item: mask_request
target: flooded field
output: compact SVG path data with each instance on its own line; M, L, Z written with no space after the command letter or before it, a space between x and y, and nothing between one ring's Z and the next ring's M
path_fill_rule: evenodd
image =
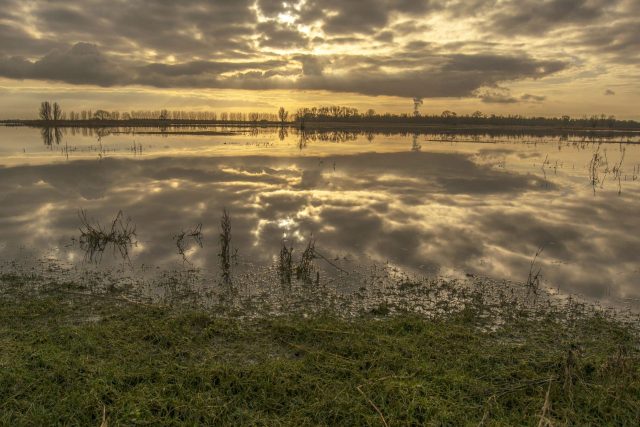
M309 282L347 288L389 274L464 280L479 278L537 283L560 294L572 294L635 311L640 310L640 135L629 133L584 134L472 132L425 130L417 133L393 131L315 130L233 127L149 129L43 129L23 127L0 127L0 258L3 268L82 275L111 275L130 279L194 277L203 290L229 280L255 289L282 278L283 258L297 263L308 247L315 245L307 276ZM225 209L229 222L221 221Z

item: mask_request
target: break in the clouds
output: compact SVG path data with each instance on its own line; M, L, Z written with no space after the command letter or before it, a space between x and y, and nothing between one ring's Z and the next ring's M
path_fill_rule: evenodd
M311 90L379 96L434 98L472 98L490 104L544 103L550 91L570 85L578 76L607 77L626 69L625 75L637 82L640 62L640 2L636 0L261 0L110 1L86 0L77 2L0 0L0 77L15 80L35 80L104 87L138 86L179 89L190 88L268 90ZM529 89L516 89L523 84Z

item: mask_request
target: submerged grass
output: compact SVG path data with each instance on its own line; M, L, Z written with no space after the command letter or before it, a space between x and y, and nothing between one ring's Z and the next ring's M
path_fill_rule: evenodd
M0 425L175 425L561 425L639 425L640 365L637 330L597 313L582 317L518 318L495 329L478 328L478 314L471 309L455 315L432 319L406 314L392 316L364 314L350 320L331 315L243 318L218 315L211 311L166 308L89 295L71 296L60 289L40 293L0 294ZM3 282L21 279L6 276Z

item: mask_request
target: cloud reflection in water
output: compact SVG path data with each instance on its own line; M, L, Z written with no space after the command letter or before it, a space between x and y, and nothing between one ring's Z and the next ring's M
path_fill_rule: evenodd
M632 182L620 197L612 191L594 195L575 171L575 153L561 153L566 168L547 177L531 164L545 158L535 147L512 145L501 147L463 149L442 144L419 151L340 153L339 148L331 155L206 157L114 158L0 168L0 258L16 257L17 246L36 255L51 247L65 247L78 231L77 209L86 209L93 218L107 220L121 209L136 222L140 245L131 252L132 262L168 268L182 263L171 236L188 226L202 222L203 248L190 253L190 261L201 268L216 269L218 220L224 206L232 215L234 244L245 258L264 265L272 262L283 236L296 240L299 251L311 233L317 238L317 244L327 255L387 261L402 268L428 274L459 272L525 280L531 258L539 246L545 246L542 262L544 278L549 285L596 298L640 296L638 262L640 239L633 231L640 229L638 185ZM76 248L69 248L67 259L83 259Z

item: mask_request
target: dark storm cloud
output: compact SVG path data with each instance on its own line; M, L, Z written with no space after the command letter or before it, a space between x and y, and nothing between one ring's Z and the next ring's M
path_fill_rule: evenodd
M481 101L485 103L496 104L513 104L523 102L537 103L546 100L546 96L530 94L527 93L517 98L513 96L508 89L498 87L483 90L481 91L477 91L476 94Z
M256 4L261 13L266 16L273 17L283 13L290 12L294 11L294 8L290 2L286 2L282 0L257 0Z
M520 34L538 34L570 24L589 24L602 17L620 1L616 0L519 0L504 3L494 13L488 23L492 29L497 30L507 35Z
M281 60L269 60L261 62L236 62L193 61L187 63L172 65L161 63L155 63L146 65L140 68L140 75L156 74L167 77L173 77L194 75L210 73L217 74L250 69L268 70L286 65L288 62Z
M51 40L35 39L21 27L13 25L9 25L2 22L0 17L0 53L25 55L23 54L45 54L55 48L63 46L55 41Z
M508 1L491 10L488 19L484 21L484 30L492 34L499 33L505 36L524 35L536 37L544 41L543 34L553 32L561 35L559 39L554 39L553 43L560 43L587 53L596 54L618 63L637 65L640 59L640 2L633 0L526 0L522 1Z
M500 82L528 78L540 78L563 69L567 65L558 61L540 61L524 56L474 55L461 55L415 58L413 62L421 67L415 71L389 73L381 70L378 65L391 65L388 61L357 66L359 61L349 57L331 58L308 56L298 56L292 59L302 64L302 73L297 80L281 80L279 76L288 74L272 72L288 64L283 60L238 63L205 61L195 61L176 65L119 63L111 57L101 53L95 45L80 42L66 52L55 51L34 62L17 57L0 60L0 76L21 79L29 78L106 86L140 84L158 87L196 87L262 89L309 89L359 93L369 95L417 96L430 97L468 96L482 86L491 86ZM323 64L329 63L353 67L346 75L323 75ZM401 61L393 65L403 65Z
M292 59L299 61L302 66L302 71L303 75L308 76L317 76L321 75L326 64L322 58L312 55L299 55L301 56L296 56Z
M598 52L601 56L606 57L620 63L638 65L640 61L640 13L632 18L615 24L604 25L583 29L568 42L577 48L586 49Z
M71 44L80 41L96 43L124 53L136 48L152 49L165 54L182 55L207 54L223 52L232 49L248 49L246 38L252 35L255 21L255 13L251 8L253 2L249 0L223 1L186 0L181 2L157 1L122 1L108 2L97 0L86 0L82 2L53 1L39 2L34 5L33 18L39 31L43 33L52 35Z
M505 104L516 103L519 101L512 96L508 91L500 90L489 90L478 94L478 98L480 98L482 102L487 103Z
M407 97L456 97L469 96L480 87L495 85L500 82L529 78L540 78L565 68L567 64L557 61L539 61L525 56L519 57L509 57L485 55L456 55L451 57L443 56L435 59L443 64L431 68L428 61L417 71L400 71L393 73L388 73L371 66L353 70L347 76L333 76L311 77L301 79L299 87L307 89L323 89L332 91L353 92L369 95L391 95Z
M541 102L545 100L546 100L546 96L529 94L523 94L520 99L523 101L534 102Z
M78 43L66 52L55 50L36 61L32 62L20 57L13 57L0 60L0 75L11 78L22 79L40 79L80 84L93 84L101 86L111 86L124 82L124 71L117 64L101 53L95 45L84 43Z
M479 72L499 75L504 72L504 78L507 79L511 76L524 77L541 77L562 70L566 64L560 61L537 61L525 55L517 56L495 55L491 54L471 55L459 55L451 55L450 61L444 68L444 72Z
M257 30L260 34L260 46L282 48L299 47L305 47L308 43L308 38L291 26L270 21L258 24Z
M322 21L322 29L328 34L351 34L355 33L366 34L372 34L385 27L390 21L390 17L394 14L416 15L421 16L433 11L440 10L443 2L424 0L360 0L356 1L334 0L309 0L300 13L300 19L307 23Z
M393 32L391 31L383 31L379 33L375 36L375 40L388 43L393 42L394 36Z
M639 59L640 25L634 13L640 8L634 0L510 0L499 2L492 0L309 0L303 3L275 0L247 0L225 1L186 0L181 2L157 1L116 1L86 0L78 3L56 0L28 3L11 0L0 0L0 76L16 79L34 79L103 86L142 85L165 87L270 89L310 89L408 97L472 97L481 88L494 88L503 83L545 77L566 69L578 60L575 55L541 57L535 52L526 53L522 45L511 43L504 35L534 35L552 31L564 31L563 45L577 52L600 52L616 62L637 64ZM433 16L455 20L475 19L474 31L480 31L475 40L437 42L426 36L432 22L424 19ZM531 95L518 98L487 92L481 98L485 102L543 101ZM366 52L331 53L333 48L347 45L394 48L374 53ZM314 46L329 46L324 55L314 55ZM322 31L309 33L302 30L311 27Z

